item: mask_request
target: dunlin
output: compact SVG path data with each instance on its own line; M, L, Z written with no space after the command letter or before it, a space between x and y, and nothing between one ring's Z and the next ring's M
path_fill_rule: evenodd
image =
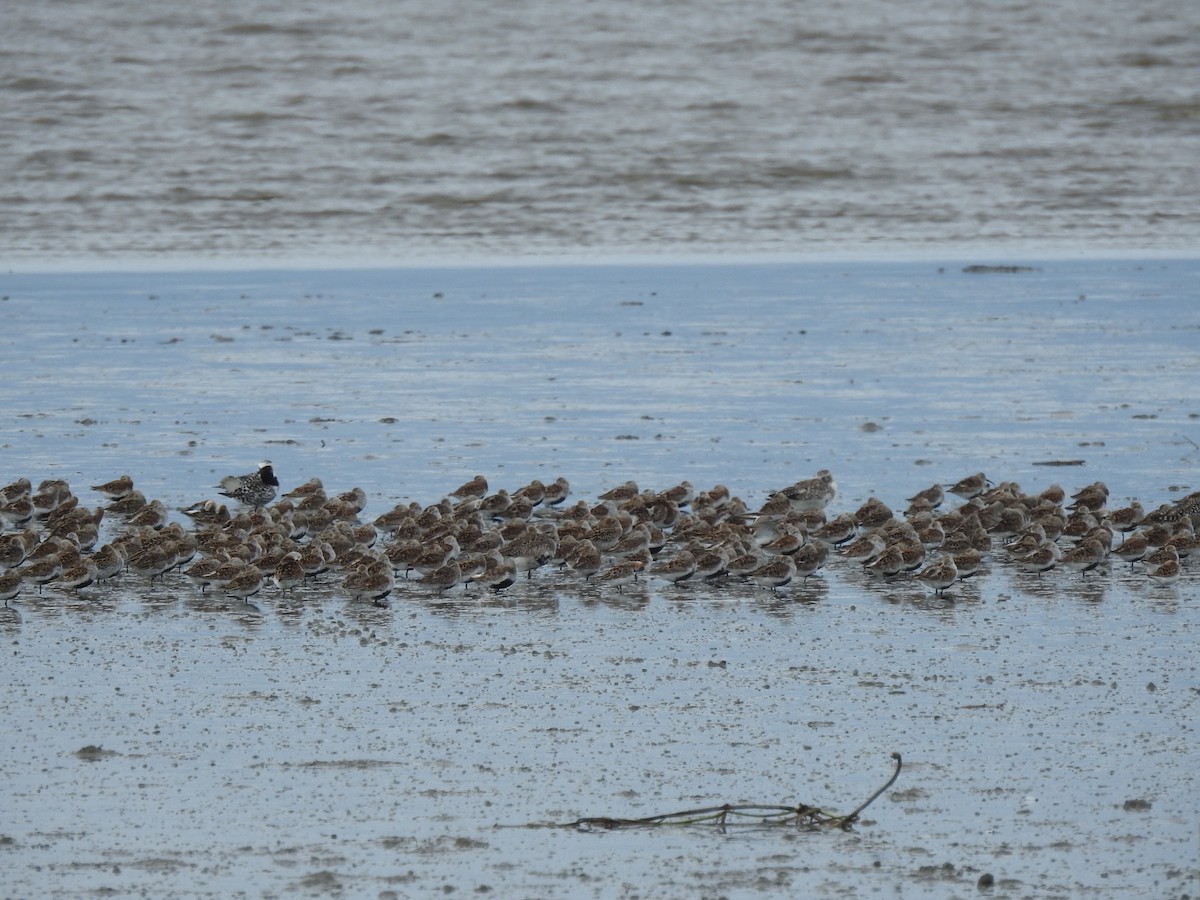
M629 499L635 496L639 493L638 485L634 481L629 480L599 495L598 499L602 501L612 500L618 502Z
M58 585L67 590L78 591L90 585L97 581L98 571L96 564L89 558L83 557L72 566L62 571L58 580Z
M230 560L228 556L209 556L203 557L183 571L188 580L200 588L202 594L210 584L214 583L216 573L223 566L229 564Z
M488 480L481 474L477 474L470 480L461 485L453 491L447 496L460 500L473 499L481 499L488 494Z
M44 585L54 581L62 572L62 561L57 553L52 553L34 562L29 564L20 570L22 578L28 583L36 585L39 593Z
M28 523L33 519L35 511L31 496L26 495L17 497L0 505L0 518L11 527L18 528Z
M0 574L0 600L3 600L6 607L8 606L8 602L19 595L23 581L22 574L14 569L9 569Z
M256 565L248 565L223 584L223 591L227 594L238 598L248 603L250 597L258 593L262 588L264 581L262 571Z
M866 563L864 567L867 572L888 578L898 575L904 569L905 561L898 546L889 546L875 557Z
M105 508L110 515L120 517L128 517L135 514L147 505L148 501L142 492L135 488L123 498L112 502Z
M726 574L729 558L723 549L718 547L704 552L696 556L696 576L708 580L714 580Z
M673 583L679 583L692 577L696 570L696 560L694 554L687 550L682 550L669 559L658 562L651 567L649 574Z
M797 568L795 560L790 555L776 555L756 569L747 574L747 578L757 584L773 590L787 585L796 576Z
M1107 519L1115 529L1121 532L1129 532L1135 529L1141 522L1145 516L1144 508L1140 502L1133 500L1130 505L1110 511Z
M1149 544L1144 534L1135 532L1122 541L1112 552L1121 559L1130 564L1131 569L1146 556L1150 549Z
M128 518L128 525L133 528L151 528L156 529L161 528L168 522L169 512L162 500L153 499Z
M982 494L991 483L982 471L973 475L965 477L946 489L965 500L969 500Z
M427 587L435 589L440 593L444 593L456 587L462 579L461 567L456 559L451 559L449 562L427 573L419 579L419 583Z
M819 541L815 541L806 544L793 554L793 558L796 569L796 576L806 580L824 567L829 555L829 545Z
M112 480L98 485L92 485L91 489L101 494L110 501L120 500L129 495L133 489L133 481L130 475L126 474Z
M1022 572L1033 572L1036 576L1055 568L1062 556L1057 544L1053 541L1045 541L1043 544L1024 554L1024 556L1016 557L1013 561Z
M1066 568L1079 572L1083 575L1099 566L1107 556L1107 550L1100 541L1094 538L1089 538L1082 541L1075 547L1063 554L1060 562Z
M557 541L551 536L531 527L524 530L520 536L506 544L502 549L505 556L512 561L518 572L524 572L527 578L531 577L533 570L542 566L557 553Z
M855 539L841 550L840 555L848 559L866 563L872 560L884 551L886 547L886 541L879 533L869 532Z
M1149 578L1157 584L1164 586L1170 586L1176 584L1181 578L1181 566L1179 561L1176 559L1163 562L1146 573Z
M385 605L384 601L394 588L395 582L391 566L383 561L376 560L365 564L352 571L343 581L343 589L355 600L370 600L377 606Z
M866 530L880 527L891 521L894 516L893 511L883 501L876 497L871 497L853 513L857 525Z
M793 511L800 512L823 510L836 497L837 486L832 473L826 469L822 469L812 478L799 481L781 491L787 498Z
M944 501L945 493L943 485L939 484L934 484L907 499L908 504L915 504L926 507L930 509L935 509L942 505Z
M939 556L915 574L915 578L924 585L933 589L936 595L940 595L959 579L959 572L953 557L946 554L939 554Z
M295 588L303 584L306 576L301 560L301 553L297 551L289 551L276 565L272 574L272 580L278 590L289 593L294 593Z
M0 503L7 503L19 497L29 497L32 491L32 485L29 478L22 477L0 488Z
M16 534L0 536L0 567L9 568L14 568L18 566L24 561L27 552L25 544Z
M623 587L633 582L645 566L643 559L633 558L619 562L600 572L595 577L595 582L600 584L617 587L619 593L623 593Z
M835 546L839 546L853 539L858 533L858 524L853 513L842 513L829 521L815 531L814 536L827 543Z
M566 561L568 567L582 575L588 580L600 570L603 564L602 555L590 539L585 538L578 541Z
M175 559L167 554L162 547L152 546L138 552L128 559L128 567L130 571L137 575L145 576L151 581L162 578L167 571L175 564Z
M974 548L968 548L952 556L958 571L958 577L960 582L977 574L982 564L982 555L980 551Z
M513 585L518 577L515 565L510 561L505 559L499 551L491 551L487 556L483 570L471 577L474 581L496 593Z

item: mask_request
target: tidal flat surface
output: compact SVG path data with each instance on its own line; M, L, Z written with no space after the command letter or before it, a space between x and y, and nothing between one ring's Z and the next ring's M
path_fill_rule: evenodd
M0 837L5 896L383 896L742 897L775 895L972 897L1195 896L1200 888L1196 562L1169 588L1118 562L1088 575L1017 573L998 551L981 575L939 598L909 579L878 580L835 558L820 575L776 592L732 582L674 587L646 580L618 592L544 569L498 596L459 590L443 597L401 582L386 609L348 600L331 578L283 597L268 588L248 602L201 592L175 574L151 585L131 575L79 593L28 590L0 611L8 687L0 701L8 790ZM365 488L365 522L401 501L434 502L478 472L499 488L564 475L587 500L629 478L646 488L723 483L753 507L774 490L829 467L840 484L831 514L878 496L898 510L917 490L979 471L1033 490L1106 481L1112 506L1137 498L1149 509L1198 489L1200 265L1196 260L1018 261L1025 271L966 273L962 262L537 267L6 275L0 278L3 479L65 477L88 506L102 501L86 487L122 474L175 509L216 494L217 479L271 458L285 489L317 475L332 489ZM887 779L894 751L906 761L900 778L851 831L707 826L584 833L568 828L495 827L570 822L582 816L644 816L721 803L807 803L847 813Z

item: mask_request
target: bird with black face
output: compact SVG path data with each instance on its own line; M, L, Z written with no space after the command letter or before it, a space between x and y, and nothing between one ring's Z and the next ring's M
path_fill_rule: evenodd
M275 498L279 484L270 461L261 461L257 471L243 475L232 475L224 477L219 484L221 494L256 508L264 506Z

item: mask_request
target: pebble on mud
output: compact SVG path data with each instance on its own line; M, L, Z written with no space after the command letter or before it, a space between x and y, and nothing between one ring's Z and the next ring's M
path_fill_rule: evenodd
M79 758L86 761L96 761L106 757L118 755L116 751L104 750L100 745L86 745L74 753Z

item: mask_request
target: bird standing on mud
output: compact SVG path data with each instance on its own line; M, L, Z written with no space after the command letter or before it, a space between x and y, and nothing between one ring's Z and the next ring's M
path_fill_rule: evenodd
M270 461L261 461L257 471L241 476L232 475L224 477L219 484L221 494L256 508L264 506L275 498L279 484Z

